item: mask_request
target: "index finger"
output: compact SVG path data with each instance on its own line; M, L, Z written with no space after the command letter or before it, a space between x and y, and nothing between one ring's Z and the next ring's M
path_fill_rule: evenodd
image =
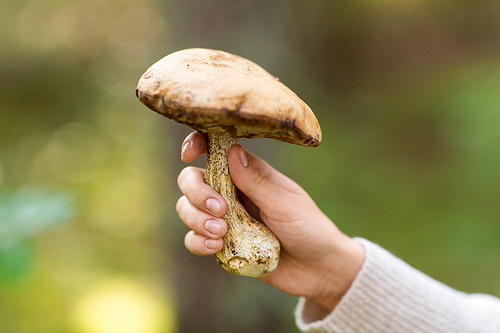
M185 139L182 145L181 152L181 160L185 162L191 162L195 160L198 156L207 153L207 137L206 133L192 132Z

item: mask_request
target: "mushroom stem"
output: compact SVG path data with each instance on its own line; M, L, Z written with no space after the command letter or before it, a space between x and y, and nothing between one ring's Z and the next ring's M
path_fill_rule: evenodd
M228 272L240 275L255 277L261 277L270 273L276 268L279 259L280 245L278 240L268 227L250 216L238 199L235 186L229 174L228 157L229 150L238 140L228 132L222 133L208 132L208 149L205 182L223 196L227 203L227 210L223 217L227 224L227 232L223 238L224 244L222 250L215 255L218 262Z

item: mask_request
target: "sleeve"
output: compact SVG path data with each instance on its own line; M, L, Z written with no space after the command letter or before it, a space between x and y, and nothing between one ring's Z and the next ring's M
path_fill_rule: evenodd
M364 239L356 238L355 240L364 246L366 253L365 261L351 287L333 311L328 313L305 299L301 298L295 312L296 323L300 330L308 333L325 332L385 332L389 333L402 332L435 332L450 333L457 332L500 333L500 299L484 294L468 294L457 291L431 278L411 267L382 248Z

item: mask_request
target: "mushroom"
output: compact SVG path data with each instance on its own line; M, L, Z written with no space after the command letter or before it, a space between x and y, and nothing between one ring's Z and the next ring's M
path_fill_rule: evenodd
M250 216L238 199L236 189L230 177L228 165L228 152L239 138L270 138L304 146L318 146L321 141L321 129L315 116L309 107L295 94L277 79L262 68L249 60L223 51L196 48L178 51L168 55L151 66L140 78L136 92L138 99L149 108L162 115L208 134L208 150L206 166L205 182L223 196L227 203L227 210L223 218L227 224L227 232L223 239L223 249L215 255L218 262L227 271L236 274L255 277L262 277L272 272L278 265L280 246L279 241L266 225Z

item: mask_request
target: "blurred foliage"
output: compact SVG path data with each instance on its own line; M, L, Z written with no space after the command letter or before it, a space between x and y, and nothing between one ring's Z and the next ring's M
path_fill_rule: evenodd
M53 225L65 222L72 218L75 214L71 204L71 196L66 193L52 193L48 191L34 188L22 188L13 194L0 193L0 240L2 245L7 245L11 242L15 242L28 237L39 234L43 229L52 227Z
M493 0L284 1L164 0L4 0L0 2L0 262L0 332L296 332L292 314L296 300L254 279L231 276L220 269L212 258L194 257L183 248L183 236L187 230L173 210L179 193L174 179L184 165L177 159L181 141L190 130L149 111L136 100L134 91L138 78L154 61L175 50L195 46L221 49L250 58L277 76L313 108L323 129L324 141L316 150L265 140L244 140L243 144L304 186L319 205L346 234L372 239L424 272L453 287L469 292L485 292L500 296L500 107L500 2Z

